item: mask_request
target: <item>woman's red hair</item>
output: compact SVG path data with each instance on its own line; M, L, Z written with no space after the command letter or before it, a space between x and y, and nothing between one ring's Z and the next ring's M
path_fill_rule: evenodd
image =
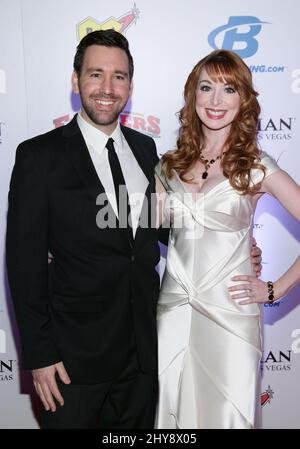
M179 113L180 127L176 150L167 153L162 156L163 170L168 178L173 177L172 170L176 170L182 180L189 182L183 177L199 159L200 153L204 145L204 136L200 120L196 112L196 94L200 75L204 67L213 82L225 82L237 90L240 97L240 108L231 125L230 132L224 146L226 152L221 161L224 176L228 178L233 188L242 193L252 193L258 190L261 185L251 185L250 169L260 169L265 172L263 165L259 163L260 151L257 144L258 121L260 112L260 108L257 98L258 94L254 89L252 83L252 76L248 67L236 53L225 50L216 50L198 62L190 74L185 85L184 94L185 104Z

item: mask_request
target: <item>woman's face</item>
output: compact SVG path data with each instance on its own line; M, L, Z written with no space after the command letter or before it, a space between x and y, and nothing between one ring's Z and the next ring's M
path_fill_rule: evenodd
M196 93L196 112L203 125L209 129L214 130L218 130L227 128L228 131L232 122L239 111L240 105L240 96L234 87L226 83L226 81L222 82L214 82L209 76L204 67L200 75Z

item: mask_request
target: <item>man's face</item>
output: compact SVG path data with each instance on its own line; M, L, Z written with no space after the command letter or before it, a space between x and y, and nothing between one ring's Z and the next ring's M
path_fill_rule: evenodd
M73 91L80 94L82 106L82 115L85 120L108 135L112 133L116 126L119 115L125 106L132 91L132 83L129 78L129 65L126 53L121 49L114 47L108 47L97 45L93 45L88 47L85 53L81 73L78 79L77 72L73 72L72 81Z

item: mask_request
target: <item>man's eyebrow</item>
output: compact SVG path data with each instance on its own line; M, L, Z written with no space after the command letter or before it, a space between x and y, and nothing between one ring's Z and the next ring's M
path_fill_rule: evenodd
M97 72L102 73L104 70L102 68L96 67L89 67L86 72L89 73L93 72ZM112 73L116 74L120 74L126 77L130 76L129 75L128 72L121 70L117 69Z

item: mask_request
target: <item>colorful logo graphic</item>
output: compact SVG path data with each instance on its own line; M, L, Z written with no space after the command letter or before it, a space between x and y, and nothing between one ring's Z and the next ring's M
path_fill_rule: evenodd
M267 389L262 393L261 394L261 405L262 407L270 403L273 398L274 393L271 389L269 385Z
M58 128L67 124L68 123L69 123L72 118L73 117L69 114L59 117L54 119L53 122L55 128Z
M208 37L208 44L214 49L222 48L235 51L240 57L245 58L253 56L258 51L258 42L255 38L260 32L263 24L267 24L269 22L262 22L257 17L251 16L230 16L227 24L221 26L213 30Z
M160 137L160 119L152 115L146 115L139 113L128 112L124 111L124 112L120 114L120 122L125 126L134 129L150 136L156 138Z
M124 112L120 114L120 123L125 126L136 130L142 133L150 136L154 138L160 138L160 119L152 115L146 115L142 113L136 113L124 111ZM56 129L57 128L67 124L71 120L73 116L70 114L68 114L54 119L53 123Z
M119 18L111 17L105 20L100 22L95 19L91 17L88 17L82 21L77 25L77 33L78 41L80 41L84 36L93 31L100 30L112 29L112 28L121 33L125 33L130 26L137 21L140 11L136 8L136 4L134 4L133 8Z

